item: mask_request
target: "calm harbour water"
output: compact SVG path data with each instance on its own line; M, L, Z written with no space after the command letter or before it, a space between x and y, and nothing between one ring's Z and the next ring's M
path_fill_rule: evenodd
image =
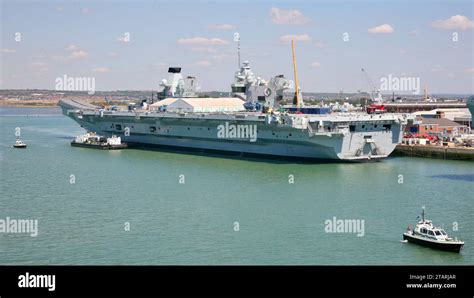
M70 141L83 131L75 122L59 114L59 109L38 109L0 108L0 218L38 219L39 233L36 238L25 234L0 234L0 264L308 264L474 264L474 163L403 157L390 158L381 162L356 164L338 163L304 163L263 160L247 160L141 150L104 151L70 147ZM467 243L460 254L438 251L402 242L402 235L408 224L414 224L423 204L428 218ZM365 231L363 238L351 233L325 233L325 220L335 217L339 219L364 219ZM22 138L29 146L26 150L13 149L16 126L21 128ZM294 175L294 184L288 184L288 175ZM452 232L453 222L457 222L459 230ZM240 231L234 231L234 222L239 222ZM125 232L124 225L130 222L130 230ZM180 175L184 175L185 183L180 185ZM399 184L399 175L403 175L403 184ZM72 174L76 183L70 184Z

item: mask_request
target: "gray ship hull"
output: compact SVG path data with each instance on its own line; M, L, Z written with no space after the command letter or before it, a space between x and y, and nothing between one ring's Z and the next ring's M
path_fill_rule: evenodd
M106 136L116 135L129 144L206 151L220 151L237 154L263 155L287 158L320 159L355 161L377 160L387 157L401 140L404 123L400 116L365 115L351 116L317 115L287 115L275 120L275 117L259 113L189 113L121 112L103 111L70 101L60 101L63 113L74 120L87 130ZM255 125L258 133L256 140L218 137L218 126L224 123L231 125Z

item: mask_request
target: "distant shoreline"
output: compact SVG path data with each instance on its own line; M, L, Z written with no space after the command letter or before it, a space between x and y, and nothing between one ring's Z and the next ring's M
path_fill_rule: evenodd
M11 107L19 107L17 108L24 107L51 107L58 106L59 100L55 99L27 99L23 100L9 99L2 99L4 100L0 100L0 107L6 106Z
M0 102L0 108L39 108L51 108L58 107L59 109L59 105L56 104L52 105L43 104L39 105L33 104L30 105L26 104L1 104Z

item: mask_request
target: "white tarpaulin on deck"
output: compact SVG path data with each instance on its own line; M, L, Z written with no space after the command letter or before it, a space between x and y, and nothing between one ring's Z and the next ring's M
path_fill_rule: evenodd
M244 101L240 99L231 97L225 98L168 98L153 104L149 107L152 109L158 109L163 106L166 106L166 110L170 112L229 112L244 111Z

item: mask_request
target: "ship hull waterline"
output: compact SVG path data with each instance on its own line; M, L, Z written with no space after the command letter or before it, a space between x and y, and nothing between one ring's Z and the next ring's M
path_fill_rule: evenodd
M60 104L64 114L71 118L87 130L106 136L118 135L132 147L138 147L197 152L225 153L225 155L246 156L274 157L278 159L326 160L360 162L365 161L376 161L386 158L395 148L401 138L402 124L391 124L391 131L379 131L355 133L341 132L310 134L307 129L299 129L292 127L268 124L263 121L249 121L232 119L196 118L181 118L177 116L166 116L156 113L143 113L138 116L134 113L112 113L106 114L102 112L78 109L73 106ZM237 125L245 123L258 126L258 138L253 140L245 139L217 138L217 128L224 120ZM128 134L124 131L124 127L130 128Z
M125 143L119 144L121 145L95 144L81 143L73 141L71 143L72 148L73 147L78 147L95 149L104 150L115 150L126 149L128 146L129 145Z
M408 242L427 247L434 249L459 253L464 244L462 243L453 243L436 241L432 241L421 239L417 237L415 237L406 233L403 234L403 239L408 241Z
M330 142L334 145L328 146L324 146L316 144L289 144L282 142L268 142L261 139L254 143L244 140L234 140L222 139L208 140L197 137L191 137L187 138L183 137L150 135L137 133L132 133L128 136L123 133L115 131L100 130L96 126L92 126L88 123L78 121L82 127L89 131L93 131L100 135L107 137L114 135L118 136L128 143L129 148L143 148L172 151L179 151L207 153L216 153L225 156L244 156L277 159L302 160L311 161L330 161L357 162L364 162L379 161L387 157L386 155L365 157L363 156L359 158L355 157L344 159L339 157L334 149L343 145L341 137L338 142L334 142L335 138ZM326 135L322 139L330 139Z

